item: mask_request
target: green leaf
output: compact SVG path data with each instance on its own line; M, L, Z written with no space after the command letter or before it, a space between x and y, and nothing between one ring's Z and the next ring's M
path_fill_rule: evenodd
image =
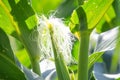
M15 62L14 57L13 51L12 51L9 40L7 36L4 31L0 28L0 52L4 54L3 55L7 57L13 61L14 62Z
M95 62L99 60L98 59L105 53L103 52L96 52L92 54L91 54L88 59L89 63L88 61L88 70L92 67Z
M27 54L26 50L24 49L20 50L19 49L16 53L16 55L18 59L21 63L22 64L25 66L29 68L31 67L29 56Z
M114 0L113 5L114 10L116 15L115 20L116 25L118 26L119 25L120 27L120 0Z
M24 46L28 52L28 54L30 58L33 70L35 72L39 74L40 74L40 72L38 62L40 58L40 54L39 47L37 41L33 40L30 39L31 30L29 29L33 29L31 28L36 27L37 23L37 19L36 18L35 13L31 6L28 2L27 0L7 0L7 2L10 6L11 11L10 9L9 11L9 9L3 1L0 1L0 6L2 7L9 19L9 20L14 28L17 34L17 37L19 37L21 42L22 42ZM36 36L37 38L37 35Z
M98 33L104 32L115 27L116 25L117 27L115 20L115 13L113 7L111 6L107 11L104 16L103 18L102 16L102 18L98 24L97 23L96 28L97 32L100 32Z
M4 31L1 29L0 30L0 79L2 79L9 80L7 79L14 80L18 79L21 80L26 80L24 74L23 74L21 70L20 72L20 69L16 66L15 61L14 55L10 45L9 39L8 38Z
M4 31L1 29L0 30L0 79L9 80L26 80L27 77L27 80L34 80L32 79L42 80L42 78L36 74L32 72L28 69L21 65L21 63L16 59L18 58L14 57L16 55L14 55L10 45L9 39L8 38Z
M89 56L89 65L88 66L89 68L101 57L104 53L106 51L115 49L116 44L117 43L115 42L120 40L120 36L118 36L116 35L120 32L117 31L119 31L119 27L117 27L113 29L100 34L99 37L95 50L94 49L95 52ZM119 46L118 48L117 52L119 50Z
M55 10L57 6L58 8L59 4L63 1L61 0L30 0L33 8L37 14L41 15L41 13L44 14L48 14L51 10Z
M86 0L86 4L85 2L83 6L82 4L82 7L84 10L86 14L87 19L88 29L93 29L103 16L106 12L108 8L109 8L113 1L114 0L103 0L105 1L101 0L88 0L87 2ZM82 23L82 22L78 20L79 19L80 14L82 16L79 12L78 10L81 8L78 8L74 10L72 16L74 17L71 17L71 19L72 22L75 22L72 24L77 25L75 24L79 22L78 21L81 22L78 24ZM73 19L72 18L74 18L75 16L78 17L78 18L76 18L77 20L76 19L77 22L72 21L75 19ZM81 7L80 5L79 7Z
M84 5L83 6L83 7L85 10L87 16L88 28L90 29L94 28L97 23L98 23L105 13L110 6L114 0L103 0L105 1L101 0L90 0Z
M77 62L78 60L79 47L80 41L78 40L76 40L73 45L72 51L72 55Z
M114 73L117 69L119 62L120 56L119 58L120 52L120 28L119 26L117 36L116 45L114 51L114 53L112 57L111 68L111 72L113 72Z
M30 64L31 66L30 61L28 54L27 53L27 52L24 47L20 42L20 41L10 35L9 36L10 44L13 51L21 63L28 68L30 68Z
M12 24L16 31L17 35L20 39L24 46L28 52L28 54L30 58L33 70L35 72L39 74L40 74L39 65L37 64L40 58L40 54L39 47L37 41L33 40L30 39L31 30L30 29L34 27L36 27L37 21L34 10L32 8L30 4L29 5L27 0L23 0L17 1L19 0L15 1L17 0L8 0L8 2L11 8L11 11L9 11L9 10L2 1L1 4L1 5L3 9L4 9L10 20Z
M22 71L20 71L18 67L12 62L14 61L12 61L7 57L4 55L2 54L5 54L0 52L0 79L9 80L26 80L24 74L23 75Z
M55 61L56 69L58 77L58 80L70 80L70 78L67 66L66 66L64 61L62 55L58 55L60 56L58 57L57 58L58 54L56 57L55 55ZM55 52L55 54L56 54L56 53Z
M70 16L72 12L77 6L77 0L65 0L57 9L57 11L55 15L58 17L70 17Z
M1 2L0 0L0 27L6 32L10 34L15 30L12 26L13 26L10 19L9 18L9 17L4 9L2 8L1 3L3 1L3 2L7 7L9 11L10 9L10 8L7 0L3 0Z
M63 58L64 54L63 56L62 54L57 47L58 47L57 44L55 44L52 31L51 29L50 34L51 36L52 46L54 54L55 63L57 75L58 76L58 80L70 80L70 78L67 66L66 65Z

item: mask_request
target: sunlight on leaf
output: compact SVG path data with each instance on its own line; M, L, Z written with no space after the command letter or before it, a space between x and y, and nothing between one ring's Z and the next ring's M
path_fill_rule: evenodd
M116 23L115 25L114 19L116 16L114 10L115 9L111 6L107 11L104 16L103 18L102 16L102 18L98 24L97 23L96 29L98 33L104 32L115 27Z
M58 5L64 0L32 0L30 1L33 8L38 15L45 14L47 14L53 10L57 9L55 8L58 7Z
M86 13L88 26L88 29L93 29L97 23L98 23L105 13L110 6L112 4L113 0L103 0L105 1L99 0L100 1L96 0L98 1L94 0L87 0L89 1L85 1L87 2L82 6ZM72 18L74 18L76 16L77 17L81 14L77 13L77 9L80 9L78 8L75 10L74 11L72 15L73 16L74 14L74 17L72 17L71 16L71 20L75 20L73 19ZM72 24L76 25L76 23L78 23L78 19L77 22L72 22L74 23ZM75 13L76 11L76 15Z
M15 30L12 25L10 20L7 14L1 6L0 4L0 26L3 30L4 28L4 31L10 34ZM7 0L5 0L5 1L6 1Z

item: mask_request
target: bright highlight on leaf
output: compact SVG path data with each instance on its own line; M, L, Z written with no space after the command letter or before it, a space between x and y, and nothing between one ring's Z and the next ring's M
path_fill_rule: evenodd
M81 22L79 21L79 17L81 14L80 13L82 12L78 13L77 10L80 11L81 10L78 10L81 6L82 7L86 14L87 20L88 29L92 29L96 27L96 25L104 15L107 10L110 6L112 4L113 0L103 0L105 1L101 0L90 0L86 1L84 5L80 6L76 9L73 11L71 18L71 25L70 23L71 29L75 29L73 28L77 29L75 28L78 27L79 24L83 22Z

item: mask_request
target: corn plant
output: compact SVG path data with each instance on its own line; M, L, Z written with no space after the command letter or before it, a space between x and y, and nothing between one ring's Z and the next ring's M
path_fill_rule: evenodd
M120 0L63 0L65 1L59 0L53 0L49 1L45 0L0 0L0 80L112 80L120 80L120 61L119 63L120 55L120 26Z

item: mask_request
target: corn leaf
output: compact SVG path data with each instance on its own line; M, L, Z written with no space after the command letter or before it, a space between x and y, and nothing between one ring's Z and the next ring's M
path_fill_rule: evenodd
M101 0L89 0L85 2L83 6L82 4L82 7L84 10L86 14L88 26L88 29L93 29L103 16L106 12L108 8L109 8L113 1L114 0L103 0L105 1ZM79 24L82 22L79 21L79 17L80 15L78 10L81 8L77 8L77 9L73 11L71 19L72 26L70 27L73 29L79 26ZM76 26L77 24L78 26Z
M77 0L65 0L57 9L57 11L55 15L58 17L67 17L67 18L71 16L69 15L71 15L73 10L77 7Z
M7 36L4 31L0 28L0 52L4 54L3 55L7 56L7 57L13 61L15 63L13 51L12 51L9 40Z
M7 6L8 10L12 10L11 9L7 0L1 0L3 1L0 0L0 27L6 32L10 34L15 30L12 26L12 24L10 20L8 15L7 15L5 10L2 8L1 3L2 2Z
M8 79L13 80L17 80L18 79L22 80L26 80L25 76L22 71L20 71L18 67L12 62L14 61L12 61L7 57L4 55L2 54L5 54L0 52L0 65L1 63L0 70L0 79L10 80Z
M11 48L8 37L7 36L3 30L1 28L0 30L0 79L2 79L9 80L7 79L15 80L19 78L21 80L26 80L24 75L22 71L19 69L15 63L15 60L14 55Z
M30 2L33 8L37 14L41 15L41 13L44 14L48 14L48 13L52 11L50 10L54 10L57 9L55 8L59 6L58 5L63 1L61 0L30 0Z
M32 65L32 67L37 67L32 69L35 69L32 71L38 72L36 73L40 74L39 70L35 70L38 69L39 69L39 65L35 66L33 61L38 62L39 58L40 58L40 54L39 47L37 43L37 41L33 40L32 41L30 37L31 31L31 29L34 27L36 27L37 21L34 10L33 10L31 6L28 2L27 0L7 0L7 4L8 2L11 10L8 10L10 9L6 6L6 2L5 4L2 0L0 0L0 6L2 7L9 19L17 34L17 38L18 36L20 40L22 44L23 44L27 51L29 55Z
M92 54L91 54L88 59L89 63L88 61L88 69L90 69L94 64L104 53L105 52L96 52Z

